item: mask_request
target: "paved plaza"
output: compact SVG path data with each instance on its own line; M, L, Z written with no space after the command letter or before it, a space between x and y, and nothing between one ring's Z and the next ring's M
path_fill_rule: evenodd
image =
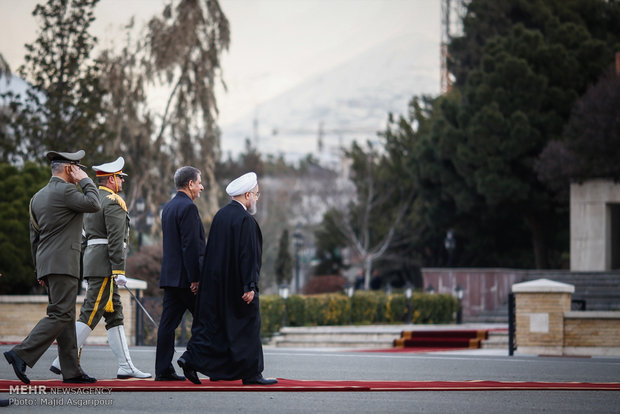
M183 412L220 413L450 413L514 413L535 412L558 413L620 413L620 391L526 391L497 390L489 391L314 392L114 392L110 394L79 396L84 405L92 404L96 398L106 404L98 407L74 406L40 407L41 395L28 395L0 394L1 399L18 399L21 406L13 405L1 409L2 413L37 412L55 412L74 413L87 411L125 413ZM425 353L365 352L336 349L286 349L265 347L265 376L303 380L342 380L461 381L465 380L579 382L620 382L620 358L594 358L542 357L518 355L509 358L505 350L471 350ZM108 346L85 346L82 356L82 366L87 373L100 379L115 377L117 368L114 356ZM34 385L36 380L57 378L48 369L56 353L55 346L50 348L34 368L26 370ZM153 373L155 349L151 347L135 347L130 350L137 367ZM3 359L0 363L0 379L16 379L12 369ZM7 351L11 346L2 344L0 351Z

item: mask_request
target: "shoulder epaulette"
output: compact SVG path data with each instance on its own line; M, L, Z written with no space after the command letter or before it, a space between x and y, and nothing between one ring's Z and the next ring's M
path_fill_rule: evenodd
M127 207L125 201L117 194L112 193L105 197L113 201L116 201L122 209L126 212L127 212Z

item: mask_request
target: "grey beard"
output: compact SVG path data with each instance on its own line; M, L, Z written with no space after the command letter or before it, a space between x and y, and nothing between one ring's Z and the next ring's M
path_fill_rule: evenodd
M249 214L254 215L255 215L257 211L257 207L255 202L253 202L248 209Z

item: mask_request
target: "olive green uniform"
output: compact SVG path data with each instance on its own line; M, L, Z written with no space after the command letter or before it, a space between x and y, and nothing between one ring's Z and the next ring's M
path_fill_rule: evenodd
M96 186L90 178L84 178L78 183L82 190L58 177L53 176L47 185L34 195L31 201L31 220L30 235L32 254L38 278L44 280L48 289L49 303L47 310L47 317L41 319L22 343L12 349L31 369L55 339L58 344L58 350L64 378L74 378L82 375L77 356L75 321L75 305L80 275L81 233L84 213L96 212L101 208Z
M124 200L116 193L104 186L99 186L99 195L102 208L98 212L86 215L84 219L84 230L86 237L86 246L83 258L83 276L88 282L88 287L85 299L81 309L79 320L93 330L103 316L106 322L106 330L123 324L123 315L118 286L115 281L113 276L125 274L125 261L127 254L127 247L129 232L129 217ZM113 311L109 310L110 295Z

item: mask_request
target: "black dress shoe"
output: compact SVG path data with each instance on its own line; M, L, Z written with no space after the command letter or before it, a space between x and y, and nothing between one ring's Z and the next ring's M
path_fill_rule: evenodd
M94 383L97 381L96 378L91 377L83 373L81 374L83 375L76 377L67 379L63 379L63 383Z
M275 379L267 379L262 376L262 374L260 374L256 376L251 378L245 379L242 380L243 384L246 385L272 385L277 383L278 381Z
M50 366L49 370L55 374L60 375L62 374L61 370L53 365L51 366Z
M201 382L197 375L197 373L182 357L180 358L179 358L177 362L180 367L181 367L186 378L190 380L192 383L197 384L201 384Z
M185 377L177 375L175 372L170 372L172 373L168 373L156 376L155 381L185 381L186 379Z
M26 384L30 384L30 380L25 373L26 368L26 364L13 350L9 350L11 351L4 352L4 355L9 364L11 364L17 377Z

